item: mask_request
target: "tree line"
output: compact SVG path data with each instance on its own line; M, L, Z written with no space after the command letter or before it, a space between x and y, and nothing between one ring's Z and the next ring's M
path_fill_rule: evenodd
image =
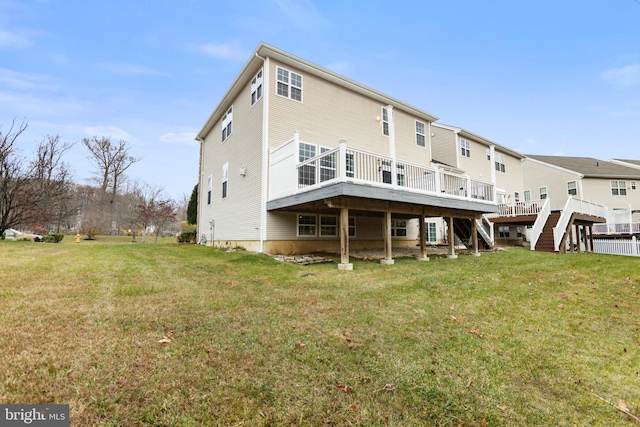
M143 234L143 240L147 230L152 230L157 238L164 233L177 233L179 220L186 218L188 201L186 195L179 201L164 197L162 188L149 184L129 179L125 173L132 165L143 160L130 154L130 148L125 140L113 141L111 137L97 136L80 140L88 153L87 157L94 167L91 184L82 185L74 182L70 165L64 161L65 155L76 143L62 141L59 135L44 137L29 160L23 156L17 142L29 125L25 120L18 124L14 118L6 132L0 124L0 235L10 228L20 228L36 234L44 234L48 232L81 234L90 239L101 234L133 234Z

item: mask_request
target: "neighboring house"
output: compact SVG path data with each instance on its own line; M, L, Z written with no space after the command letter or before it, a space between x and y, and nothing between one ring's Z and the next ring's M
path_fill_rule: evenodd
M495 185L497 201L501 204L517 202L521 202L523 195L523 185L522 162L525 156L462 128L437 123L433 123L431 127L432 131L432 149L433 161L442 163L453 167L473 179L488 181ZM522 244L524 233L522 224L497 223L494 229L494 238L489 243L496 243L504 245Z
M488 168L486 177L474 176L433 162L432 134L436 117L417 108L266 44L260 44L244 66L196 137L201 142L200 163L198 229L208 244L220 246L241 246L249 250L272 253L300 253L336 249L341 251L341 268L349 268L348 257L349 247L384 247L386 263L391 263L393 246L415 246L420 241L422 257L426 259L424 223L426 217L445 217L451 226L455 218L467 222L476 237L476 221L485 213L497 212L496 190ZM450 230L450 256L455 256ZM477 238L473 238L472 247L477 254Z
M550 199L551 210L558 210L563 208L569 196L571 196L607 207L610 213L615 210L640 210L640 190L638 186L640 182L640 163L632 168L633 161L615 162L610 162L588 157L545 156L539 155L528 155L523 162L525 192L525 196L534 199Z

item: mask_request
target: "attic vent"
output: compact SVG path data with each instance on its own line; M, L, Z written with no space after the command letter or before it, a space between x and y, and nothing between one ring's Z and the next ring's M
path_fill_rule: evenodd
M596 162L596 167L599 167L599 162Z

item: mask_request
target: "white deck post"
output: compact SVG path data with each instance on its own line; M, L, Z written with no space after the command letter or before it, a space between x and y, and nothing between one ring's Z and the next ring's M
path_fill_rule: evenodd
M339 168L339 181L345 181L347 176L346 173L347 169L346 166L347 162L346 149L346 140L343 139L339 141L339 162L338 160Z

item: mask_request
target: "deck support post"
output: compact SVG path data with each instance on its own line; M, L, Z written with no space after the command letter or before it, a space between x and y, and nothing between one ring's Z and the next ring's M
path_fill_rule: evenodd
M382 264L388 265L395 264L392 255L391 217L391 213L389 209L384 212L384 240L385 258L380 260L381 265Z
M415 259L422 261L430 261L427 255L426 246L426 229L424 209L423 208L423 212L420 217L419 229L420 239L420 256Z
M338 266L338 270L353 270L353 264L349 262L349 229L348 225L349 209L344 207L340 209L340 232L341 254L341 262Z
M458 257L455 253L455 243L454 222L454 218L449 216L448 221L448 237L449 249L449 253L446 257L450 259L455 259Z
M471 255L474 256L478 256L482 255L479 252L478 248L479 244L478 239L477 225L476 220L475 218L471 218L471 226L472 242L472 246L473 246Z

